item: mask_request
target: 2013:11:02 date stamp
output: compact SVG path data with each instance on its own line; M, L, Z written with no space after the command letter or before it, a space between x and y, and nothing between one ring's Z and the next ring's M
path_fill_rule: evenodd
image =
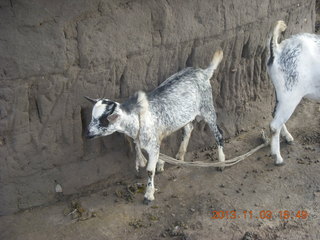
M258 212L254 212L251 210L247 210L239 211L233 210L231 211L212 211L212 219L262 219L266 219L271 220L276 218L281 219L307 219L309 215L308 211L304 210L299 210L295 211L285 210L276 211L266 210L262 210Z

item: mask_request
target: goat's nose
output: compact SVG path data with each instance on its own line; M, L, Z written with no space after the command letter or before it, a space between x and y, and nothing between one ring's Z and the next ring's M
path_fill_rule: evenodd
M95 136L91 134L89 130L87 130L85 135L87 139L90 139L94 137Z

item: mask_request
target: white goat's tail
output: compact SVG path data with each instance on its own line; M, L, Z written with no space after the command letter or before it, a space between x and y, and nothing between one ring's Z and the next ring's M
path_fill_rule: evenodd
M139 108L140 115L142 115L148 110L149 106L148 100L145 92L141 91L140 91L138 92L137 93L137 104Z
M270 56L268 61L268 65L270 65L273 63L274 57L274 52L278 50L279 45L278 41L280 34L286 30L287 26L284 21L280 20L279 20L274 28L272 38L271 36L270 43Z
M222 60L223 58L223 51L221 50L217 50L214 54L214 55L210 64L207 69L205 69L206 72L209 77L210 79L211 77L212 76L214 71L218 66Z
M273 31L273 37L272 35L273 41L272 39L273 44L272 42L274 48L277 48L278 46L278 39L280 34L286 30L287 26L284 21L280 20L278 20L276 25Z

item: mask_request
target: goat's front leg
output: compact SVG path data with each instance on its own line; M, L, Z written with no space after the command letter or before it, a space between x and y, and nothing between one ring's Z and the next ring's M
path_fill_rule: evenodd
M146 192L144 196L144 203L147 204L154 200L154 194L155 190L154 183L154 178L156 166L158 161L159 157L160 146L155 146L147 150L149 157L148 163L147 166L147 172L148 178Z
M145 167L147 162L147 161L143 155L141 151L141 148L139 142L135 142L136 158L136 163L135 161L136 166L136 170L137 172L139 171L139 167Z

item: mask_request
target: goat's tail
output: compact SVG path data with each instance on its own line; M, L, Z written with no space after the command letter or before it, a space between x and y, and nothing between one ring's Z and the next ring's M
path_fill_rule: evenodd
M223 51L221 50L217 50L214 54L214 55L210 64L207 69L205 69L206 72L209 77L210 79L211 77L212 76L214 71L218 66L222 60L223 58Z
M278 47L279 46L278 39L281 33L285 31L287 27L287 26L284 21L280 20L279 20L274 28L272 38L271 36L270 43L270 57L268 61L268 65L272 64L274 59L274 52Z
M138 92L137 93L137 103L139 110L140 115L143 115L148 109L149 105L147 97L145 92L141 91L140 91Z

